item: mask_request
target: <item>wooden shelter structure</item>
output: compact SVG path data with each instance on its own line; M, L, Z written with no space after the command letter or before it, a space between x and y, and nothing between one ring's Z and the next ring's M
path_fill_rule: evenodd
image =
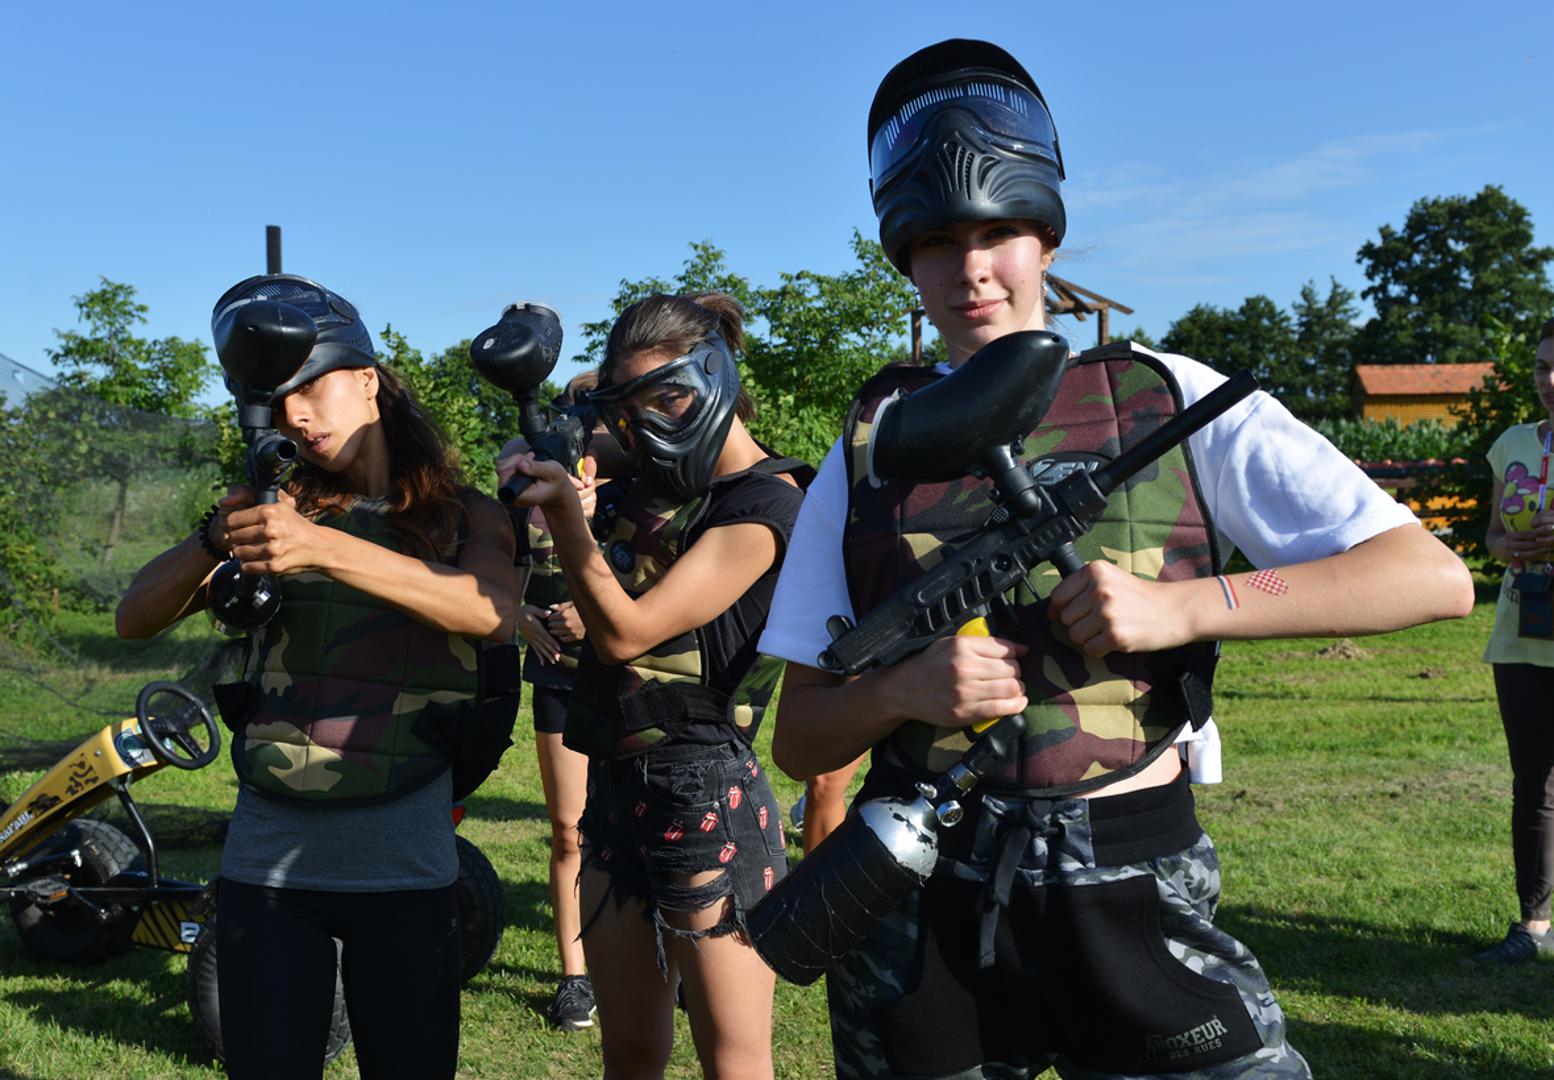
M1113 310L1130 315L1134 313L1134 309L1048 272L1045 278L1046 285L1045 308L1048 315L1070 315L1082 323L1092 313L1097 317L1097 345L1105 345L1110 339L1110 314ZM922 362L922 322L925 312L920 308L911 311L911 337L913 362Z

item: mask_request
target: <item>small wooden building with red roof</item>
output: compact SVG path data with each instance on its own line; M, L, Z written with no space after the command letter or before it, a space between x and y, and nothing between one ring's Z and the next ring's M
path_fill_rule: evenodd
M1365 420L1395 420L1401 427L1425 419L1435 419L1447 428L1455 427L1459 419L1450 410L1464 403L1469 392L1480 387L1493 370L1492 362L1449 364L1421 364L1355 365L1353 389L1355 416Z

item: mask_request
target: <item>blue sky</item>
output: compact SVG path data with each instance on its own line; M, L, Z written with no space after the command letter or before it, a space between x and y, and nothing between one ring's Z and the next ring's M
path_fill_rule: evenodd
M693 240L710 239L727 251L732 268L763 284L787 269L845 270L852 228L873 235L862 127L875 85L891 64L917 47L951 35L1000 41L1033 71L1053 110L1068 165L1069 230L1059 274L1138 309L1115 325L1158 334L1196 302L1232 305L1257 292L1288 305L1306 279L1364 286L1354 253L1384 223L1400 224L1413 200L1500 185L1532 211L1540 243L1554 242L1554 3L1321 3L1298 4L676 4L320 3L313 6L30 4L8 10L0 96L8 105L0 146L0 352L45 371L54 330L74 326L72 298L105 277L134 284L152 311L148 334L208 338L209 305L232 281L263 270L265 224L284 226L286 269L318 278L356 302L376 332L386 321L431 351L480 331L510 299L540 299L562 312L572 355L578 323L602 317L620 279L675 272ZM1088 344L1092 323L1066 329Z

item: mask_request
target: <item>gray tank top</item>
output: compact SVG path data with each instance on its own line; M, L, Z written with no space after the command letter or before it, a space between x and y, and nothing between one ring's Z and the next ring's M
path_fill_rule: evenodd
M384 803L342 807L292 805L264 797L240 786L223 853L220 876L241 883L268 887L343 892L372 892L430 889L450 886L457 878L458 867L452 818L452 772L445 771L439 778L414 791Z

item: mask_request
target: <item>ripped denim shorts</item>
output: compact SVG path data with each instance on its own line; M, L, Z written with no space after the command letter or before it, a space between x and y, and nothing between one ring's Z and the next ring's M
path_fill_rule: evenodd
M788 871L779 810L767 779L753 752L740 742L716 745L676 744L632 758L590 761L587 799L581 823L584 863L606 873L617 906L629 898L639 899L659 932L693 939L744 931L746 914ZM667 925L661 911L702 911L726 897L733 898L731 914L706 931L683 931ZM718 876L700 886L687 886L676 877L720 870Z

